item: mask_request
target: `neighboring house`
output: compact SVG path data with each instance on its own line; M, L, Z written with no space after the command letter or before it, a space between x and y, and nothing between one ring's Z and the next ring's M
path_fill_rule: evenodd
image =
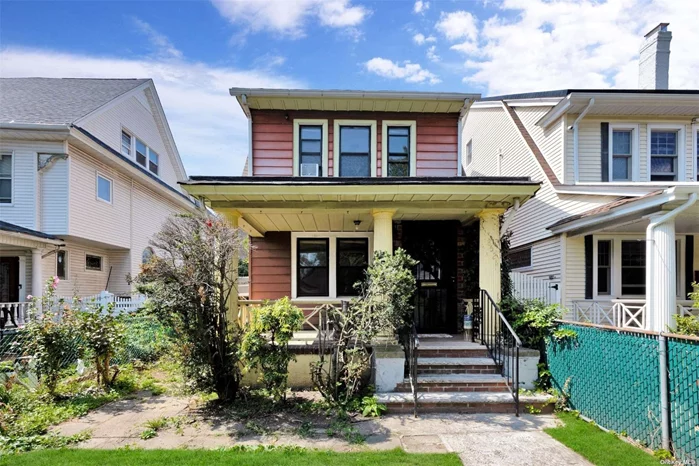
M535 198L507 217L512 234L510 259L514 269L560 286L562 304L570 310L572 318L606 324L664 330L674 322L673 314L691 312L687 297L692 281L699 281L699 248L695 244L699 229L699 203L695 202L699 189L699 90L667 90L670 34L665 23L647 34L641 51L640 90L563 90L484 98L472 106L463 127L464 171L467 176L529 176L544 183Z
M195 211L194 202L177 184L186 174L152 80L148 79L78 79L0 78L0 303L26 301L28 295L41 295L44 281L55 275L61 279L57 292L61 296L91 295L104 291L127 295L132 291L126 276L138 274L140 263L152 253L147 243L167 217L173 213Z

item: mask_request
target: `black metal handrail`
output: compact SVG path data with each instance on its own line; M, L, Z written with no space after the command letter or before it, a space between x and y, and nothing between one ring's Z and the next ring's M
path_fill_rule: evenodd
M418 400L417 363L418 357L419 340L416 325L413 321L410 332L407 338L406 356L408 365L408 377L410 382L413 399L414 409L413 415L417 418Z
M506 379L515 402L516 415L519 416L520 411L519 398L519 355L522 345L521 341L490 295L486 290L481 289L479 299L477 312L474 304L474 313L478 312L479 331L480 342L485 345L494 361L501 366L501 373Z

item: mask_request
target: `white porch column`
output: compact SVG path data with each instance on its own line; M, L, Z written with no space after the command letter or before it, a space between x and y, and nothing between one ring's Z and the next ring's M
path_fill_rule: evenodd
M385 251L391 253L393 252L393 243L392 232L393 234L392 220L395 210L373 210L372 213L374 220L374 239L373 243L374 251Z
M42 260L42 253L41 249L31 249L32 257L32 279L31 277L32 289L31 294L36 297L40 298L43 294L43 283Z
M675 230L675 222L673 218L655 226L649 233L646 243L646 328L655 331L667 331L669 327L674 329L675 323L673 316L676 312L676 293L677 287L676 278L677 274L676 263Z
M239 252L237 249L232 256L231 266L229 270L229 277L235 285L227 300L227 310L228 308L227 318L229 325L231 325L238 320L238 290L237 286L238 272ZM239 221L242 215L238 210L232 209L220 209L220 212L226 220L232 227L237 228L239 227Z
M485 209L479 213L480 224L479 243L479 287L487 291L497 304L501 298L501 252L499 216L503 213L503 209Z

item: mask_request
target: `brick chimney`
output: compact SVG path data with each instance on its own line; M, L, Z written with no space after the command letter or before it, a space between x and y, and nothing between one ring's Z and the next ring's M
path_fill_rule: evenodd
M643 44L640 50L639 67L639 89L668 89L669 71L670 44L672 37L672 33L666 29L669 23L661 23L646 34Z

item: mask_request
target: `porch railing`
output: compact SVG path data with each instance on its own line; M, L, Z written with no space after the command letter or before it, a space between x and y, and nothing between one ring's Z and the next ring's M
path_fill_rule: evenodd
M321 332L331 333L331 329L329 316L331 311L341 306L341 302L332 300L320 303L307 303L293 302L297 307L301 308L304 313L304 319L302 323L302 328L307 329L309 328L315 331L319 336ZM238 321L239 325L244 326L248 325L252 320L252 316L253 310L262 306L268 301L262 300L245 300L243 299L238 301Z
M411 329L408 339L407 356L408 360L409 378L411 386L411 390L413 397L413 411L414 417L417 417L418 403L418 383L417 379L418 361L418 357L419 339L415 322L412 322Z
M612 326L622 328L629 328L642 329L646 327L648 316L646 300L623 299L603 301L597 300L573 301L572 314L569 318L578 322ZM687 315L699 316L699 308L694 308L692 301L684 300L677 300L677 314L682 316Z
M516 415L519 416L520 411L519 400L519 356L522 345L521 341L490 295L486 290L481 289L477 306L474 305L474 322L478 321L478 330L481 344L485 345L496 364L500 365L501 373L506 380L515 402Z
M7 328L14 328L23 326L29 320L29 310L30 302L12 302L10 303L0 303L0 328L4 329Z

